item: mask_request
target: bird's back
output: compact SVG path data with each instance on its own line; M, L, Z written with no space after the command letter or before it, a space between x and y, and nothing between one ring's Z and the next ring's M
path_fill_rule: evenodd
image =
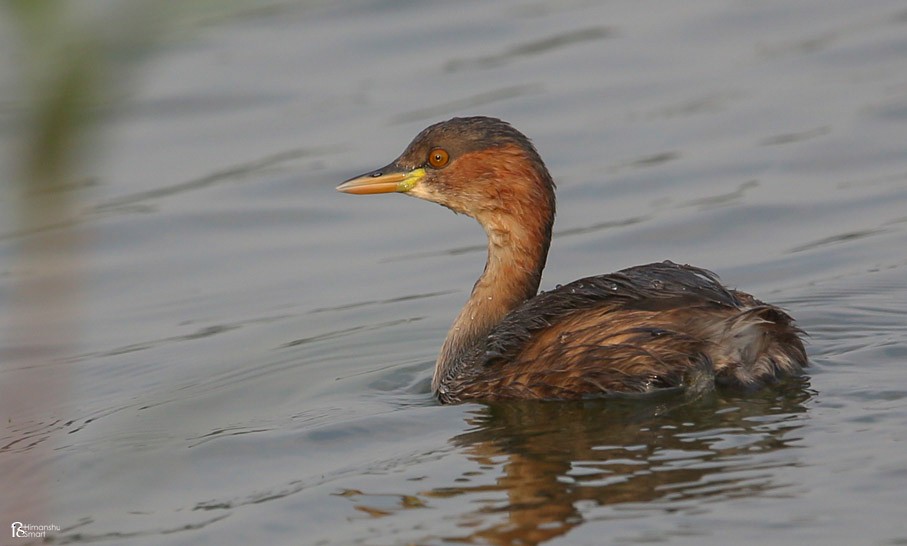
M724 288L712 272L690 266L663 262L629 268L615 273L582 279L536 296L510 312L476 347L465 353L458 372L447 379L440 395L447 401L478 398L579 398L616 393L640 393L667 388L684 387L706 375L718 384L749 388L757 387L798 372L807 361L801 335L792 318L780 308L760 302L748 294Z

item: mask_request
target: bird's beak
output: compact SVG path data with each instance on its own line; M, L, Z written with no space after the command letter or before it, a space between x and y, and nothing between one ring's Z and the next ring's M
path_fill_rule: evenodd
M425 168L419 168L408 170L393 163L385 167L350 179L338 186L335 190L346 193L362 195L397 192L407 192L413 189L425 175Z

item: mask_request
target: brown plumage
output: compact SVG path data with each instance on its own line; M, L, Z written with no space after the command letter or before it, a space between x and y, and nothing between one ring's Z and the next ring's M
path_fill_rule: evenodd
M748 294L723 287L713 273L695 267L666 262L637 266L607 275L589 277L536 295L548 252L555 209L554 182L530 140L506 123L490 117L454 118L425 128L396 160L385 167L346 181L337 190L357 194L400 192L438 203L477 220L489 236L488 262L469 299L452 326L438 356L432 386L440 401L518 398L571 399L620 393L641 393L708 383L753 389L799 371L807 362L800 331L787 313Z

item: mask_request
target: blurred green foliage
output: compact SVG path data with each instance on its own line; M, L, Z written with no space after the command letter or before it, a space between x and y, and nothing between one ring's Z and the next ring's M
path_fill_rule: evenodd
M117 41L117 33L109 31L109 24L133 27L131 34L134 45L143 44L148 48L156 31L155 18L146 18L139 29L130 19L111 19L112 15L102 15L99 3L92 10L82 11L88 4L63 0L6 0L6 8L11 17L16 35L16 67L21 96L17 109L23 119L19 120L21 147L16 155L20 158L17 180L25 184L25 198L32 193L55 193L65 188L77 160L90 146L92 123L103 105L113 97L111 86L115 72L123 69L109 62L113 48L126 45ZM109 8L121 7L107 2Z
M247 0L184 0L177 2L148 0L0 0L0 16L7 15L14 38L5 40L15 51L12 55L19 96L14 108L19 130L15 139L21 147L14 155L20 159L16 179L25 184L28 193L65 190L76 165L85 158L95 142L99 119L114 112L128 94L130 83L165 32L182 31L191 38L208 21L240 16L250 10L274 8L274 2L252 4Z

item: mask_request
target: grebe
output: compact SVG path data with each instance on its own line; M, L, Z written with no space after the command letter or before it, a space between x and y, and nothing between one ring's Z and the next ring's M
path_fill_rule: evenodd
M486 117L453 118L425 128L393 163L344 182L336 190L352 194L403 193L440 204L477 220L488 236L488 254L485 269L451 328L436 360L431 390L443 404L470 399L575 399L623 393L644 393L667 388L684 388L700 382L753 389L799 372L807 360L800 330L786 311L721 285L716 275L707 270L668 261L633 267L610 274L585 278L536 295L550 244L555 208L554 181L530 140L503 120Z

